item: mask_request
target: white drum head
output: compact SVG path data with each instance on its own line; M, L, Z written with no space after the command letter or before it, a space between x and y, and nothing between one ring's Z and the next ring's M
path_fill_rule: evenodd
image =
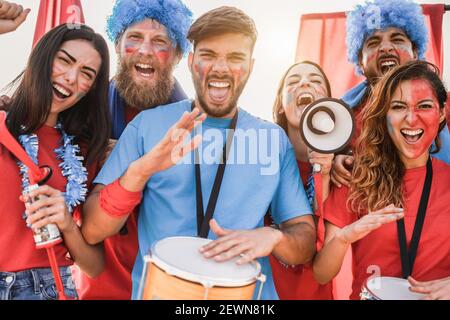
M155 243L152 247L150 260L157 266L169 274L190 281L200 283L206 286L236 287L243 286L253 283L260 274L261 268L259 263L255 261L244 265L236 265L237 257L229 261L220 263L213 260L204 258L199 251L200 247L207 244L213 240L190 237L175 237L164 239Z
M381 300L419 300L426 295L412 292L409 289L410 285L408 281L405 279L390 277L375 277L368 280L366 286L370 294L377 298Z

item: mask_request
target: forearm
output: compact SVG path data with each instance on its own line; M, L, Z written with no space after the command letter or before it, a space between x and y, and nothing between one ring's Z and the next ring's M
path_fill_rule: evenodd
M86 273L89 277L93 278L99 275L103 271L104 267L104 257L103 246L102 244L93 246L88 244L85 240L82 235L79 227L73 222L73 226L68 230L62 233L64 240L65 244L69 251L71 257L84 273Z
M343 261L348 249L349 249L350 244L345 242L341 240L335 235L330 241L326 243L324 247L317 253L314 259L313 265L313 269L314 277L317 282L321 284L325 284L331 281L339 272L342 266Z
M105 239L118 233L125 224L129 215L125 215L121 217L112 217L104 210L102 208L100 204L100 192L93 192L89 197L83 208L83 222L81 227L81 231L84 238L90 245L95 245L105 240Z
M287 264L293 265L304 264L311 261L315 253L315 247L316 231L312 224L301 222L281 229L282 235L281 239L272 252L276 258Z
M82 229L82 233L86 240L90 244L96 244L119 232L126 222L129 216L133 211L134 207L140 202L142 191L153 173L152 168L146 161L146 156L145 156L130 164L124 175L113 183L107 186L97 186L89 197L84 207L84 215Z

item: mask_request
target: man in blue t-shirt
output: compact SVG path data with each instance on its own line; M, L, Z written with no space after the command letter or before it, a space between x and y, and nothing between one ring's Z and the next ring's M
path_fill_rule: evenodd
M302 185L292 146L282 129L275 125L258 119L237 106L238 100L252 71L254 61L252 55L257 33L253 20L240 10L232 7L222 7L203 14L190 28L188 38L194 45L194 50L189 56L189 65L196 92L196 100L187 100L141 112L127 127L95 181L97 185L86 204L82 232L88 243L98 243L119 230L135 206L140 203L138 228L139 250L133 271L133 298L139 298L138 291L144 265L143 257L147 255L153 244L162 239L175 236L205 237L215 240L201 249L203 257L221 262L236 258L239 265L258 258L267 280L262 291L262 299L277 299L267 255L272 253L287 264L304 264L311 260L315 252L315 228L309 204ZM264 227L264 217L269 208L277 227Z

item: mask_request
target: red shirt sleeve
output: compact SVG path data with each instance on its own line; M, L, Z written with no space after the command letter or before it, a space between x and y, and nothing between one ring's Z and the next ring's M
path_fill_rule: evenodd
M357 220L357 215L348 209L347 203L349 188L345 186L343 186L340 188L333 186L329 195L327 199L324 204L324 219L327 221L340 228L352 223Z

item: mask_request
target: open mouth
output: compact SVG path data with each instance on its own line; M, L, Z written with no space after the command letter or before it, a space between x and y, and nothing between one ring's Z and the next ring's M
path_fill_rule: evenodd
M314 100L314 96L310 93L303 93L299 95L297 99L297 106L305 106L311 104Z
M231 85L232 84L228 81L209 81L208 84L208 88L210 99L215 103L221 103L225 101L228 97L230 91Z
M402 129L401 132L407 143L412 144L416 143L423 135L424 131L423 129L412 130Z
M381 59L379 62L379 68L383 74L387 72L391 69L399 65L398 60L394 58L389 58L385 59Z
M149 78L155 73L155 69L149 64L147 64L139 63L135 65L135 68L139 76L143 77L144 78Z
M73 93L67 89L62 86L58 84L54 83L53 86L53 90L55 94L59 99L63 100L68 98L72 96Z

